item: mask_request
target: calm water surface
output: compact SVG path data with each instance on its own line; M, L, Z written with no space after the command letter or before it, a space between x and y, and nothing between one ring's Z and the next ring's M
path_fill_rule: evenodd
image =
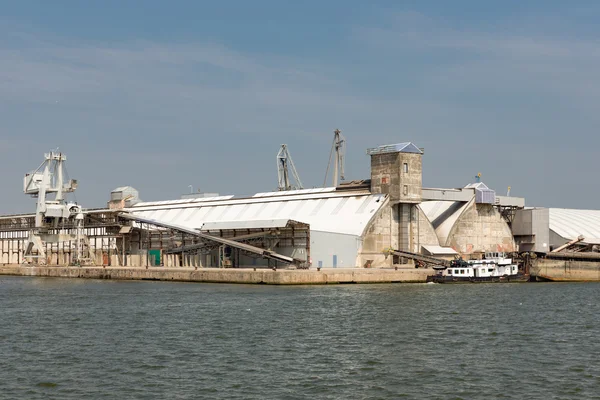
M127 282L34 278L0 277L0 399L303 399L395 399L399 398L456 399L600 399L600 284L365 285L283 287L150 282Z

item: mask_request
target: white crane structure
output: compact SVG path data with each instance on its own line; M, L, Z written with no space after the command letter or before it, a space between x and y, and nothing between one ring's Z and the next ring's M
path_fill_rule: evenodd
M282 144L277 156L278 180L278 190L281 191L303 189L303 186L294 164L290 153L286 144ZM292 185L290 178L290 172L296 184Z
M65 194L74 192L77 187L77 180L70 180L65 183L66 170L64 163L67 157L61 153L50 152L45 155L45 160L34 172L26 174L24 178L24 193L37 198L37 203L35 223L35 228L43 228L48 227L48 219L52 219L53 224L49 225L56 228L61 218L70 218L71 214L80 212L80 207L73 203L66 203L65 198ZM49 194L54 194L54 200L47 199Z
M329 160L327 168L324 182L323 186L326 186L327 178L330 166L332 161L332 156L335 154L334 164L333 167L332 186L337 187L339 183L339 180L345 180L345 161L346 141L338 128L334 132L334 137L333 142L330 153Z
M37 247L39 263L43 263L45 258L44 242L56 243L69 241L76 243L77 259L81 258L81 241L86 239L82 234L84 216L81 206L73 202L66 202L65 194L74 192L77 187L77 181L72 179L65 181L65 176L68 176L65 166L66 156L58 152L46 153L44 162L34 171L25 175L24 180L24 193L37 199L34 229L30 232L28 245L25 254L31 256L32 250ZM67 220L73 220L76 228L75 235L67 234L59 229ZM48 197L54 195L53 199Z

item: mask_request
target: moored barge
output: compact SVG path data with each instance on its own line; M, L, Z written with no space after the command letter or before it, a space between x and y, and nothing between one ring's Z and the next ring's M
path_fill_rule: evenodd
M442 283L509 283L528 282L530 278L529 274L522 273L519 269L518 265L510 258L506 257L506 254L501 252L485 253L484 259L472 260L454 260L449 267L440 270L434 275L427 276L427 282Z

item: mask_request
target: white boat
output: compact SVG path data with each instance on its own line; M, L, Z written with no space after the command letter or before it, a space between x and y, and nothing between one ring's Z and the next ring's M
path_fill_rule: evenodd
M482 259L472 260L464 260L460 259L452 262L451 266L439 272L435 275L429 276L427 280L433 282L441 283L482 282L525 282L529 280L529 276L520 272L518 266L512 259L507 257L505 253L501 252L490 252L485 254Z

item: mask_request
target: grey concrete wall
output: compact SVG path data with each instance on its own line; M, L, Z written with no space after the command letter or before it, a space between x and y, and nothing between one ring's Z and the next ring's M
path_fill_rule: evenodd
M555 232L549 229L547 230L548 240L549 246L544 250L540 250L546 252L547 252L551 250L569 242L570 240L566 239L559 235Z
M384 256L386 249L400 249L404 246L409 251L420 252L422 244L439 245L439 241L433 227L423 212L416 204L396 204L392 205L388 203L384 205L380 211L370 223L365 231L360 257L359 266L363 266L371 259L371 267L391 267L394 262L393 258ZM408 219L403 232L402 215ZM402 214L402 207L406 208L406 212Z
M412 233L413 239L413 243L412 252L421 252L421 245L440 245L439 240L436 234L435 230L423 211L417 206L415 206L413 212L414 217L417 221L412 225L413 229Z
M422 155L411 153L387 153L383 154L375 154L371 156L371 192L389 194L392 203L402 202L405 203L420 203L422 196ZM407 165L408 172L405 171L404 163Z
M413 282L418 283L425 282L428 275L434 272L430 269L400 268L396 270L392 269L373 269L355 268L315 270L279 270L275 271L267 269L234 269L212 268L208 269L152 267L146 268L120 267L56 267L36 266L0 265L0 275L77 278L128 280L151 280L228 283L293 285L302 284L373 283Z
M528 236L533 235L532 215L533 209L525 209L521 210L516 210L514 218L512 225L512 230L514 235L523 236Z
M398 250L412 251L411 244L414 240L411 234L413 225L412 204L406 203L401 203L394 206L398 209L399 221L398 226L399 242Z
M396 207L391 207L388 201L374 217L364 231L362 245L358 265L363 266L370 262L371 267L391 267L393 258L384 256L386 249L397 248L398 244L398 217L397 212L393 212Z
M399 201L405 203L418 203L422 201L422 154L406 153L399 153L398 166L400 177L400 192ZM408 172L405 172L404 165L406 163L408 167Z
M381 193L388 194L393 201L397 201L399 197L399 183L400 185L398 166L399 153L387 153L383 154L376 154L371 156L371 192L377 194Z
M507 252L516 251L516 246L511 231L507 223L493 205L485 204L477 204L472 202L458 219L452 228L448 237L447 242L442 245L451 247L460 253L465 254L502 251Z

